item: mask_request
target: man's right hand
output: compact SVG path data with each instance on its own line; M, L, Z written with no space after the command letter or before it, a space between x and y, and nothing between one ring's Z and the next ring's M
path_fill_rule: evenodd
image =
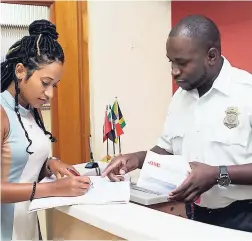
M141 167L141 160L140 156L136 153L130 153L132 154L128 154L120 155L116 157L110 162L101 175L103 177L108 176L108 178L112 181L120 181L124 180L124 179L123 175L129 172Z

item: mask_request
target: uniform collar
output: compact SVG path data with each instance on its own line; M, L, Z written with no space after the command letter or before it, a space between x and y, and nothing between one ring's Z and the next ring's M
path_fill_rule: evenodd
M15 100L13 96L12 96L8 90L5 90L5 91L1 93L2 98L5 100L9 107L15 111ZM30 112L30 110L25 108L19 104L18 106L19 108L20 115L25 117L26 115L27 117Z
M220 72L209 91L204 95L206 95L213 91L213 89L214 89L228 96L229 95L230 95L231 84L230 75L230 70L232 67L228 60L224 57L222 55L223 61L224 59L223 64ZM198 90L196 89L194 89L190 91L187 91L196 99L200 98L199 97Z
M230 78L230 71L232 67L228 60L224 57L222 56L223 60L224 58L223 65L219 74L215 80L211 89L215 89L221 92L226 95L229 95L230 93L230 87L231 89L230 83L231 85Z

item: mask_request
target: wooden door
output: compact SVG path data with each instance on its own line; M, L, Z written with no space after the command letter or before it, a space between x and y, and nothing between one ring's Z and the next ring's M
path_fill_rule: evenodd
M59 41L64 49L66 62L65 62L63 78L56 91L52 104L52 129L54 134L58 140L54 146L53 153L64 161L70 164L75 164L89 161L89 135L90 133L89 86L88 46L87 35L87 1L55 1L55 23L60 36Z

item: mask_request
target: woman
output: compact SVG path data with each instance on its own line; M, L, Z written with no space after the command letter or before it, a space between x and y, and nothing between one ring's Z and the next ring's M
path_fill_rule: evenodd
M31 199L52 196L75 196L82 195L89 189L89 181L88 177L75 176L68 170L75 169L53 157L48 157L50 149L50 143L55 141L50 132L46 131L40 113L40 108L53 97L53 88L56 87L61 78L64 59L64 53L59 43L57 42L58 34L54 25L46 20L39 20L32 23L29 27L30 36L26 36L11 46L6 56L6 61L1 64L1 157L1 224L2 240L20 239L27 240L37 240L38 236L37 217L36 213L27 213ZM52 174L56 175L58 180L51 183L36 184L39 179ZM65 178L59 178L65 176Z

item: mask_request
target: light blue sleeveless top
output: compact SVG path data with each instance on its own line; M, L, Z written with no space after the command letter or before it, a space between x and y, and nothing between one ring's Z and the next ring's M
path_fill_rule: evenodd
M29 144L24 131L17 117L15 110L15 101L13 96L6 90L1 95L1 105L5 111L9 120L10 130L8 135L3 142L1 148L1 182L20 183L31 183L38 180L38 176L45 161L49 154L50 148L50 140L48 138L37 124L30 110L28 110L19 105L19 110L22 122L32 142L32 144L28 150L34 153L30 156L26 151L26 149ZM15 240L19 239L26 240L38 240L37 213L28 213L30 201L26 201L13 204L5 203L1 203L1 240Z

